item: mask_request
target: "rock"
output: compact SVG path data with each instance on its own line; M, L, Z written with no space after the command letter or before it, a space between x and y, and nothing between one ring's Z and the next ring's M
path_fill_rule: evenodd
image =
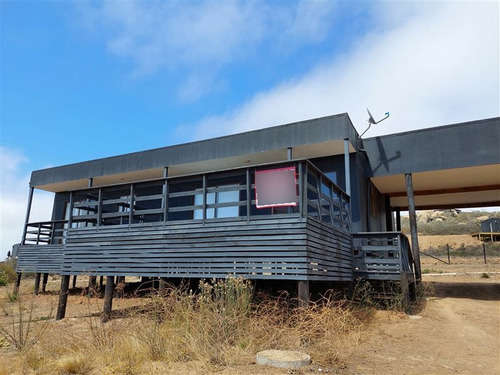
M284 368L297 369L301 367L309 365L311 363L311 359L309 355L300 352L294 351L272 350L260 351L262 352L257 353L256 360L257 364L263 365L267 365L275 367Z

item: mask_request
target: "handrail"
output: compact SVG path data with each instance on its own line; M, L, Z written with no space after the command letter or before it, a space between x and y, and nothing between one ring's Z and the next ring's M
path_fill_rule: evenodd
M113 225L131 225L138 223L195 220L195 214L206 220L217 220L216 211L225 209L224 214L228 214L227 208L235 208L235 218L243 216L248 220L257 219L267 215L286 214L297 214L314 217L344 231L350 231L350 196L333 182L312 163L306 159L259 164L247 167L187 176L190 186L183 190L186 176L175 176L143 182L115 185L109 190L103 187L94 187L70 193L69 201L71 216L68 220L56 220L27 223L23 242L48 243L63 243L68 229L86 226L97 227ZM298 175L298 205L294 208L289 208L286 212L269 208L255 213L255 200L252 192L257 188L252 180L256 168L274 166L279 167L284 165L296 165ZM239 182L213 186L199 183L212 177L223 179L228 171L232 171L231 178ZM230 201L218 200L219 195L232 191L237 192L238 200ZM134 192L146 187L152 191L144 191L144 195L136 196ZM194 202L196 196L201 196L200 202ZM213 201L207 199L211 194ZM182 188L174 190L173 186ZM123 188L130 185L130 189Z

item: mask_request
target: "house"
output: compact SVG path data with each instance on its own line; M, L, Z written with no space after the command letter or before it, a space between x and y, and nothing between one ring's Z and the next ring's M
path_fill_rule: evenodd
M494 118L364 139L360 138L346 113L206 140L34 171L31 176L29 200L23 237L18 249L17 273L32 272L37 274L35 290L39 288L40 276L52 273L62 276L58 319L63 318L70 275L107 276L105 313L110 311L114 277L143 276L162 280L186 278L220 278L232 275L264 280L290 280L297 283L298 297L307 302L310 281L327 282L350 282L358 277L374 280L399 280L407 291L421 278L416 223L412 226L413 250L400 232L400 211L410 210L410 219L416 209L500 205L500 118ZM55 193L51 222L30 223L29 215L34 188Z

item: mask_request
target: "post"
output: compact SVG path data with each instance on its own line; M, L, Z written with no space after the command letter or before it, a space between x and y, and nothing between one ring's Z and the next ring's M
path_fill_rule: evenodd
M39 291L40 283L41 274L40 273L36 273L35 278L34 295L38 295Z
M351 196L351 191L350 170L349 149L349 138L345 138L344 141L344 152L345 172L345 184L346 190L345 190L348 195Z
M97 285L97 277L95 276L89 276L88 294L90 296L96 293Z
M46 272L43 276L42 287L42 293L46 292L46 288L48 280L48 278L49 274L47 273Z
M483 243L482 246L483 246L483 250L484 262L486 265L487 261L486 254L486 250L485 243Z
M401 284L402 298L403 307L405 311L405 313L409 314L410 312L410 302L411 298L410 287L410 281L407 272L401 272Z
M13 295L16 297L19 291L22 275L22 273L18 271L16 279L14 286Z
M21 244L24 245L26 240L27 228L27 226L29 222L30 213L32 204L34 189L34 188L30 186L27 209L25 219L25 223L23 231Z
M66 309L68 296L68 292L70 279L70 275L63 275L61 279L61 287L59 295L59 299L56 317L56 320L60 320L64 318L65 316Z
M447 250L448 264L451 264L450 253L450 248L448 243L447 246Z
M396 211L396 231L401 232L401 221L400 208L397 208Z
M110 320L112 309L113 292L114 286L114 277L112 276L107 276L106 283L104 299L103 313L102 320L103 324L104 323Z
M303 307L304 308L308 306L309 304L309 281L307 280L299 280L298 283L298 295L299 307Z
M164 179L163 184L163 188L162 192L163 196L163 206L164 222L165 224L168 220L168 171L168 167L164 167L163 176Z
M167 278L163 277L160 277L159 280L159 294L161 295L165 294L166 286L166 282Z
M419 248L418 239L417 225L415 203L413 191L412 173L406 173L405 175L407 195L409 215L410 228L411 232L412 246L412 251L413 257L415 264L415 278L419 284L421 280L421 269Z
M73 289L76 288L77 275L74 275L73 278L72 287Z

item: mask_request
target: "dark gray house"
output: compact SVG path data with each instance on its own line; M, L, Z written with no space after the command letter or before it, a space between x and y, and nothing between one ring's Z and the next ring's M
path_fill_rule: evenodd
M27 217L22 241L18 248L18 272L33 272L37 274L37 291L41 274L62 274L61 297L64 306L70 275L107 276L111 294L114 276L139 276L157 278L221 278L233 275L253 279L297 281L299 297L307 300L309 281L332 282L348 282L357 277L401 280L410 286L419 276L418 239L411 253L407 239L400 232L399 211L426 208L491 206L500 204L500 118L494 118L366 139L360 139L346 113L217 138L35 171L31 177ZM54 192L55 196L51 222L35 223L28 221L34 188ZM58 312L58 318L64 317L64 310Z

